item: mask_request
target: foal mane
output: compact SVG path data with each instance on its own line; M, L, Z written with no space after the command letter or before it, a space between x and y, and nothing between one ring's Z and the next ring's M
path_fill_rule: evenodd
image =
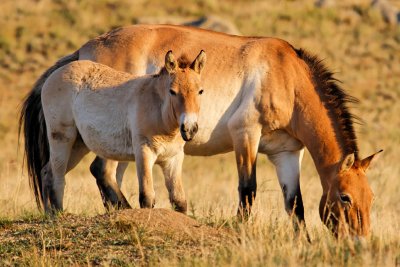
M360 121L358 117L351 113L347 105L349 103L359 103L358 99L347 94L339 84L340 81L333 77L334 73L328 69L318 57L309 53L302 49L294 49L299 58L305 61L310 70L313 84L319 95L321 100L326 108L328 109L331 120L336 121L337 123L338 138L340 138L344 147L341 147L346 154L354 153L356 159L358 159L358 151L357 140L353 124Z

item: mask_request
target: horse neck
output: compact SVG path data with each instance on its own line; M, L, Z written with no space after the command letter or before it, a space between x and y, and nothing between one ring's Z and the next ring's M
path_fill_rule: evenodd
M328 191L331 180L336 175L332 175L338 170L338 165L345 156L345 145L343 139L343 135L340 131L340 120L331 115L329 108L322 102L320 97L312 85L305 89L304 87L300 92L296 94L295 105L294 109L295 115L292 124L292 128L296 136L306 147L310 153L320 177L324 192Z

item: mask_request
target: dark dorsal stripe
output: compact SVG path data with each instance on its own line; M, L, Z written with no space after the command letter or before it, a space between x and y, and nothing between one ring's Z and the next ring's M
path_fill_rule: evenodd
M299 57L306 62L310 70L313 83L316 90L325 106L328 110L331 118L336 124L340 143L343 151L346 154L354 153L357 160L358 158L358 152L357 139L353 125L354 121L359 119L357 117L350 113L347 103L357 103L358 101L356 98L349 95L340 87L338 80L333 77L333 73L327 68L317 56L312 55L302 49L294 49Z

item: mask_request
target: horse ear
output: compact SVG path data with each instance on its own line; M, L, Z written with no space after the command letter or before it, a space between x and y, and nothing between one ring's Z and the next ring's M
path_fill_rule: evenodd
M169 74L172 74L176 72L177 67L177 63L173 54L171 50L169 50L166 55L165 58L165 68Z
M384 150L381 150L361 160L361 166L365 172L368 169L371 163L376 157L377 155L383 151Z
M203 51L202 49L196 58L193 62L190 67L192 69L199 74L201 73L201 72L204 67L206 60L206 54L204 50Z
M348 154L344 159L341 164L340 171L341 172L343 172L349 170L353 165L355 160L355 156L353 152L352 154Z

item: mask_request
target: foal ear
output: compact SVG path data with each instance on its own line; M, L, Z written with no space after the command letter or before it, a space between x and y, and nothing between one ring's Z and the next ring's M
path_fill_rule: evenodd
M368 169L371 163L376 157L377 155L383 151L384 150L381 150L361 160L361 166L365 172Z
M177 67L177 63L173 54L171 50L169 50L166 55L165 58L165 68L169 74L172 74L176 72Z
M204 50L203 51L202 49L196 58L193 62L190 67L192 69L199 74L201 73L201 72L204 67L206 60L206 54Z
M343 172L349 170L353 165L355 160L355 156L353 152L352 154L348 154L344 159L341 164L340 171L341 172Z

